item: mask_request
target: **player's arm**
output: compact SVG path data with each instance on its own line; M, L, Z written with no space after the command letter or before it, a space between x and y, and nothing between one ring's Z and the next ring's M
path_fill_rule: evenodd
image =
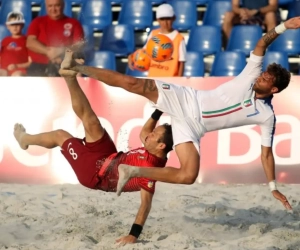
M134 222L128 235L121 238L115 241L121 245L131 244L136 242L141 232L151 209L153 194L143 189L142 188L140 192L141 196L141 204L140 206Z
M261 128L262 139L261 154L261 160L269 185L270 190L275 198L282 202L282 203L287 209L291 209L291 207L285 196L279 192L276 185L275 168L275 162L272 147L272 143L275 130L275 122L276 120L274 115L268 119L260 126Z
M275 171L275 163L273 154L272 147L268 147L262 146L261 160L269 185L270 189L272 193L275 198L282 202L282 203L286 209L292 209L292 208L287 199L281 192L279 192L276 186Z
M140 139L143 144L145 143L145 140L146 138L154 129L155 128L158 121L163 112L160 112L162 111L156 109L152 114L151 116L144 125L140 133Z
M275 39L287 29L298 29L300 26L300 17L294 17L282 23L271 30L264 35L257 43L255 48L253 52L253 54L258 56L262 56L264 55L267 48Z

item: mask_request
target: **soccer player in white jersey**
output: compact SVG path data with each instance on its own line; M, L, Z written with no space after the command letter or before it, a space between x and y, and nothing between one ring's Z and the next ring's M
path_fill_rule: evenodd
M120 194L124 185L131 177L146 177L162 182L184 184L193 184L197 178L200 166L200 156L199 152L200 140L205 132L252 124L260 125L262 131L261 150L261 161L273 196L281 202L286 209L292 209L286 197L276 188L274 158L272 150L272 143L275 127L275 117L271 103L272 95L280 92L288 86L290 79L290 73L278 64L271 64L265 72L261 72L263 57L268 46L282 33L287 29L300 29L300 16L288 20L266 33L258 42L254 50L251 54L247 65L240 75L211 91L203 91L150 79L141 79L128 76L109 70L90 67L76 64L72 58L72 51L67 51L61 68L74 70L103 82L111 86L120 87L130 92L144 96L152 102L154 107L170 115L171 118L175 150L180 162L180 168L169 167L161 168L147 168L129 167L125 165L119 165L119 180L117 193Z

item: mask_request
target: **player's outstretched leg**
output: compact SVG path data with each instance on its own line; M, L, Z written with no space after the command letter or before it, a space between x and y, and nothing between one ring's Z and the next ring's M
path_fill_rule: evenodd
M26 134L26 130L22 124L16 123L14 127L14 136L19 144L21 148L25 150L28 149L28 145L23 142L22 139L25 134Z
M120 164L118 167L119 178L117 186L117 194L119 197L124 187L128 181L132 178L137 176L139 172L139 168L124 164Z
M70 69L76 65L76 63L73 58L73 51L69 50L71 49L66 49L64 58L61 64L61 69Z

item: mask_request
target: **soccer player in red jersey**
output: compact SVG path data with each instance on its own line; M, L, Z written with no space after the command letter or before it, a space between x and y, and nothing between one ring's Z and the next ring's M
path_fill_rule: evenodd
M64 0L45 0L45 4L47 15L34 18L30 24L27 33L27 47L29 50L29 54L32 59L32 63L28 71L28 76L59 76L58 72L64 51L65 47L69 47L82 41L84 37L83 29L79 21L73 18L64 15L63 11L64 9Z
M155 110L143 127L140 133L141 140L144 144L144 147L138 148L125 153L117 151L114 143L106 131L102 126L98 118L92 109L88 100L78 83L74 71L65 70L61 70L60 73L65 79L70 93L73 110L82 122L84 127L85 135L84 139L76 138L64 130L59 130L38 134L30 134L26 133L25 128L20 124L16 124L14 130L14 135L21 148L25 150L31 145L36 145L51 149L58 146L62 148L61 152L69 162L73 169L79 181L83 186L108 192L115 192L117 187L118 177L118 168L119 164L129 164L134 166L153 167L164 167L167 161L167 153L172 150L173 144L171 125L166 124L156 127L157 122L161 116L162 112ZM127 184L124 190L128 192L137 191L141 191L141 204L129 234L117 240L119 244L135 243L141 232L151 208L151 204L155 188L155 181L147 178L133 178Z
M0 76L21 76L26 75L26 69L31 65L31 59L28 54L28 51L26 47L26 36L22 35L22 30L24 26L25 21L22 12L10 12L7 16L6 26L9 31L11 35L4 38L1 43L1 51L0 53L1 63Z

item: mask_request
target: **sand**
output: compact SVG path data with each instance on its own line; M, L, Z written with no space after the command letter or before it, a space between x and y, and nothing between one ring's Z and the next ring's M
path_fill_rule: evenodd
M294 211L286 211L280 202L274 199L265 185L232 185L196 184L189 186L158 183L150 214L138 243L121 247L115 244L115 240L121 236L127 235L134 220L139 204L139 192L133 193L124 193L118 198L116 194L87 189L79 185L36 185L0 184L0 249L44 250L89 249L158 249L200 249L207 250L211 249L230 250L240 249L271 250L287 249L292 250L300 249L300 185L279 185L280 189L289 199Z

